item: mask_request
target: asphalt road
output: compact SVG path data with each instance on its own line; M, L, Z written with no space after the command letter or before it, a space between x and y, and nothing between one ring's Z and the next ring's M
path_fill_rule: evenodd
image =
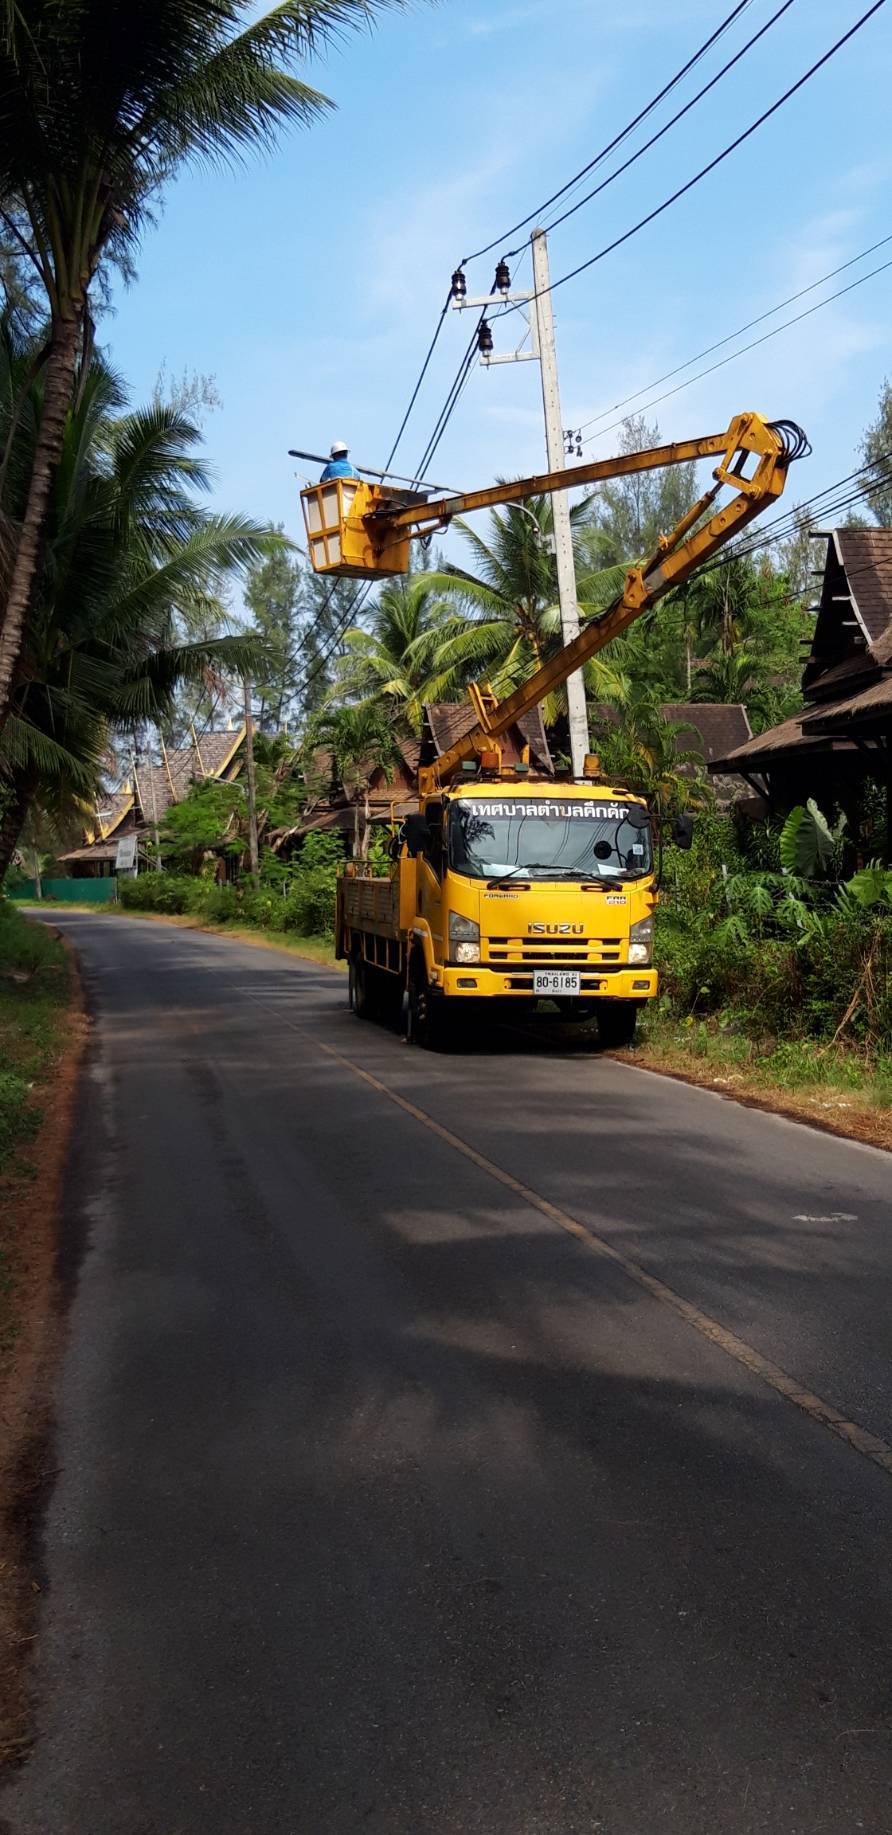
M344 982L329 971L229 940L116 918L69 913L58 921L80 950L97 1023L70 1189L71 1323L46 1524L38 1739L1 1803L10 1835L578 1835L825 1835L892 1830L892 1474L860 1429L892 1444L890 1158L610 1060L545 1051L506 1035L445 1057L426 1056L347 1014ZM810 1414L746 1363L775 1366L817 1400Z

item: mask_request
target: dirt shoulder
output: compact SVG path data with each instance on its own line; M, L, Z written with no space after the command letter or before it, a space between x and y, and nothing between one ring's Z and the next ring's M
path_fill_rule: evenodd
M14 1100L4 1113L0 1195L0 1499L0 1770L18 1761L29 1744L29 1661L36 1637L36 1611L41 1585L36 1531L49 1474L48 1453L54 1383L62 1340L63 1310L57 1274L63 1184L88 1026L80 977L73 954L60 938L46 936L29 973L6 955L0 957L0 1051Z
M828 1133L892 1151L892 1108L877 1103L857 1090L830 1082L790 1089L773 1082L769 1072L763 1079L731 1066L700 1063L692 1053L669 1045L645 1044L629 1052L611 1054L638 1067L712 1090L740 1104L794 1119Z

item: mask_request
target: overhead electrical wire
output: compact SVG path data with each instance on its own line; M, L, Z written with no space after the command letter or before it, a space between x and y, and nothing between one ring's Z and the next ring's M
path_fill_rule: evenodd
M625 140L628 136L679 83L751 4L753 0L741 0L727 17L642 111L617 134L599 154L539 208L544 211L577 185L581 179ZM780 9L685 107L604 183L608 184L653 145L721 79L793 4L795 0L785 0ZM386 463L389 468L397 451L424 381L450 305L451 293L443 304L427 351ZM501 237L465 260L473 260L495 247ZM534 211L505 234L509 236L538 213ZM430 464L431 453L425 456L425 465ZM459 392L463 389L465 377L459 382ZM521 251L515 249L508 252L512 256ZM585 199L572 208L580 208Z
M772 104L718 154L660 204L621 235L541 291L553 292L593 266L627 242L689 192L720 165L770 119L860 31L885 4L887 0L875 0L863 15ZM503 235L466 258L462 266L490 251L550 206L576 184L585 171L590 170L618 144L652 109L745 9L749 0L742 0L714 34L633 123L578 174L535 211L523 218ZM479 326L479 322L440 413L417 473L421 477L437 449L469 376ZM391 462L430 361L446 316L449 303L448 298L443 307L404 420L387 462ZM331 593L307 635L316 629L331 600ZM338 633L324 660L328 660L346 625L342 619ZM348 618L365 594L361 588L347 612ZM503 315L519 310L519 304L506 305ZM784 5L768 24L772 24L786 9Z
M451 303L452 296L450 291L441 310L432 338L394 441L385 463L385 471L389 468L395 456L416 401L429 366Z
M755 317L667 372L618 401L581 424L578 430L581 434L606 418L703 359L800 299L878 250L892 242L892 233L877 241L866 249Z
M591 201L627 171L680 121L719 83L786 13L794 3L794 0L783 0L781 6L712 78L652 136L598 184L551 221L547 226L549 230L555 229ZM505 259L510 259L520 251L517 247L505 251Z
M642 404L639 412L643 414L701 380L762 345L784 331L798 324L872 279L892 268L892 260L886 262L798 314L704 369L699 371L660 395L651 398ZM622 417L591 435L590 439L599 439L623 426L628 417ZM585 431L586 423L579 431Z
M541 204L493 240L464 258L459 265L463 267L493 250L549 209L613 151L641 124L725 33L739 16L747 9L752 0L738 0L732 11L666 84L636 116L576 174Z
M892 451L887 451L869 463L795 505L768 524L763 524L738 538L713 565L718 569L795 536L802 527L835 519L843 512L891 487L890 476L870 478L869 470L885 463L892 463Z
M552 293L595 265L631 239L697 186L770 119L830 61L870 20L886 4L886 0L873 0L873 4L838 40L744 130L687 181L626 231L545 288L539 290L539 294ZM508 311L519 310L515 304Z

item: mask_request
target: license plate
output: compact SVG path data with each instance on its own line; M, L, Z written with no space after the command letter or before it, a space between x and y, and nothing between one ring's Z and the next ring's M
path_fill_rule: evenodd
M534 970L533 985L534 995L548 997L571 996L580 994L581 977L579 971L561 970Z

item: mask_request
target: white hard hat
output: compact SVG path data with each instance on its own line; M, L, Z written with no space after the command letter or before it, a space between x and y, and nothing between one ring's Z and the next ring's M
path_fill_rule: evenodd
M339 455L348 453L348 447L346 442L342 440L336 440L332 445L330 449L330 457L334 458Z

